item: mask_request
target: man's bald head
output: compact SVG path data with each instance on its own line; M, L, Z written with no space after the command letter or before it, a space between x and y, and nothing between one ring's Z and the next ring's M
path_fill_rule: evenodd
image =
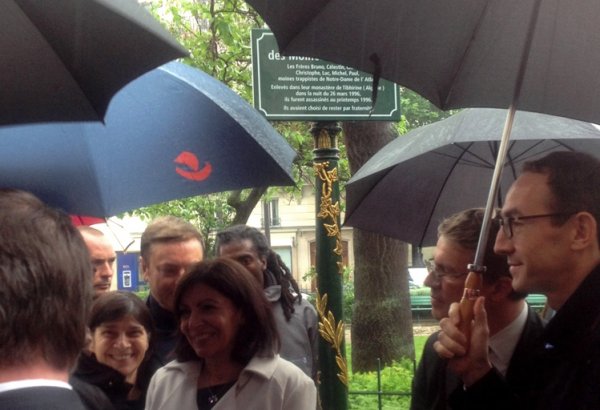
M112 280L114 273L113 266L116 259L116 254L111 243L105 235L100 230L87 226L79 226L78 228L84 240L89 251L94 272L93 284L94 288L94 298L110 290Z

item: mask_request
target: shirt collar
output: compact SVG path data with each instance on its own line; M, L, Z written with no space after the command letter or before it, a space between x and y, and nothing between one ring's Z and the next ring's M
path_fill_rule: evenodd
M505 376L512 356L526 323L528 314L527 304L524 303L520 314L508 325L489 338L489 346L493 353L490 358L495 368L504 376Z
M0 383L0 393L24 388L35 387L55 387L68 389L72 391L72 387L67 382L51 379L27 379L25 380L10 381L8 382Z

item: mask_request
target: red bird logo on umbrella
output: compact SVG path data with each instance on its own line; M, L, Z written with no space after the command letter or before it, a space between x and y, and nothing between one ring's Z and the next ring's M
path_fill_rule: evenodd
M199 168L200 163L196 155L187 151L183 151L178 155L174 161L178 165L175 169L176 172L183 177L189 180L202 181L208 178L212 172L212 167L209 162L205 162L205 165L201 168Z

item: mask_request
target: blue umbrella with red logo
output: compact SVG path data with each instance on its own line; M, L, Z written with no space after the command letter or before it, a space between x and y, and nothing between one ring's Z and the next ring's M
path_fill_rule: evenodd
M49 204L63 209L71 214L106 217L143 206L196 195L254 187L292 185L292 162L296 153L279 133L251 106L227 86L205 73L181 63L169 63L145 74L122 89L109 104L105 123L61 123L0 127L0 186L30 191Z

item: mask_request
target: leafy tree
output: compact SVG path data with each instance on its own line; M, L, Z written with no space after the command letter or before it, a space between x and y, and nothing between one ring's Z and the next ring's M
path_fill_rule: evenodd
M352 360L355 371L370 371L377 368L376 358L381 359L382 364L388 365L404 357L415 358L412 334L412 320L410 306L408 263L408 244L377 234L354 228L354 284L355 294L352 327ZM353 174L370 158L385 145L413 128L437 121L451 114L437 109L428 101L408 89L402 89L401 105L403 112L401 121L396 124L384 122L343 122L343 129L350 169Z
M251 28L262 26L262 21L256 12L242 0L155 0L147 3L150 10L191 53L185 62L206 72L223 82L248 101L252 100L250 36ZM252 211L264 195L269 196L273 190L265 186L251 189L213 194L172 201L143 208L133 212L148 218L166 214L176 215L189 220L201 229L207 239L210 233L232 224L246 223ZM275 124L276 129L285 137L298 154L293 171L297 185L280 190L290 195L299 194L303 181L310 181L312 174L310 167L312 144L307 123L291 123L281 122Z
M378 356L387 364L404 356L414 357L408 292L407 245L378 235L357 231L355 235L355 278L356 308L352 326L357 330L353 337L354 370L372 369ZM251 28L262 27L262 19L242 0L155 0L148 3L149 7L191 53L186 62L207 72L222 81L250 102L252 97L250 38ZM440 111L412 91L403 89L401 103L403 113L402 120L396 124L371 122L343 124L345 142L340 142L340 159L339 166L340 188L343 200L345 183L350 176L350 168L354 172L385 143L415 127L439 120L449 114ZM255 189L194 197L144 208L136 212L149 218L164 214L178 215L195 223L203 232L206 238L210 238L209 233L234 223L245 223L250 213L263 195L270 196L273 188L260 187ZM297 195L302 184L315 184L312 168L312 139L309 132L310 124L305 122L275 122L274 126L298 152L293 174L298 182L296 187L278 188L278 194ZM349 149L350 163L346 159L345 148Z

